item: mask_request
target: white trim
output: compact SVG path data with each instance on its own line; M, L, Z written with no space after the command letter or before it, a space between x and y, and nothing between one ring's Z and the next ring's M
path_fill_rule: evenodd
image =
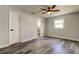
M20 30L19 29L20 29L20 26L21 24L20 24L21 21L20 21L20 19L16 19L16 18L18 18L18 17L20 14L17 10L9 10L9 42L11 45L20 42ZM15 20L11 18L13 17L14 14L16 20L18 21L14 21L14 24L13 24L12 20ZM15 31L13 32L10 31L10 29L15 29ZM16 35L16 37L14 36L13 38L12 37L13 35ZM15 26L18 26L18 27L15 27ZM14 24L16 24L16 25L14 25ZM15 39L13 39L15 37ZM10 26L13 25L13 26ZM15 23L16 22L16 23ZM17 33L17 34L16 33Z
M75 41L79 41L79 39L69 37L61 36L59 36L49 35L47 36L55 37L67 39Z
M0 48L2 48L10 46L10 44L8 44L0 46Z
M34 39L36 38L29 38L27 39L21 40L21 42L24 42L29 41Z
M4 48L10 46L12 44L4 44L6 45L1 45L0 48ZM23 40L20 42L24 42L29 41L34 39L36 38L30 38L28 39Z

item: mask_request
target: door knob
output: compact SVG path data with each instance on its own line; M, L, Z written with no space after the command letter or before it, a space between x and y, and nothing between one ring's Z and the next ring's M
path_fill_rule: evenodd
M14 31L12 28L10 31Z

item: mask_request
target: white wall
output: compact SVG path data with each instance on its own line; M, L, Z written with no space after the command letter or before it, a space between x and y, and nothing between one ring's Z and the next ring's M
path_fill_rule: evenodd
M40 37L43 37L44 36L45 24L45 19L43 18L41 18L41 22L40 29Z
M37 19L39 18L40 19L44 19L41 17L39 17L35 15L31 14L20 9L15 8L10 6L0 6L0 48L4 47L9 45L9 10L14 10L20 13L21 17L21 41L24 41L22 42L26 41L36 38L37 38ZM43 34L43 28L42 26L41 31ZM41 35L42 35L42 34L41 33Z
M63 38L74 40L75 40L79 41L79 13L71 13L73 14L69 14L55 17L49 18L46 20L46 29L45 27L46 31L45 29L45 35L48 36L53 36ZM64 19L64 29L55 29L54 26L54 20L58 20L56 19Z
M5 6L0 6L0 46L2 46L9 43L8 41L9 37L8 33L10 32L8 32L9 28L9 22L8 9L5 8Z
M25 13L23 13L21 19L22 19L21 22L21 37L22 41L26 41L37 38L37 19L40 19L41 21L41 28L40 26L41 38L43 36L44 32L44 18L31 14Z
M31 39L37 38L37 20L36 16L26 13L23 13L21 19L22 19L21 22L21 37L22 41L27 41Z

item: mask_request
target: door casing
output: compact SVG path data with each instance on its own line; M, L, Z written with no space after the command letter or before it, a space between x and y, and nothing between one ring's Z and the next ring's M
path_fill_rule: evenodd
M17 43L21 41L20 34L21 31L20 30L21 26L20 28L21 22L21 18L20 20L21 16L18 16L21 14L18 12L13 10L9 10L9 44L13 44Z

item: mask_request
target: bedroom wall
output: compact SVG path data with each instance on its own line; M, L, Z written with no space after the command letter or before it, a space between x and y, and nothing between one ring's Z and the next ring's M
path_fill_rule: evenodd
M44 18L31 14L24 13L23 12L22 16L21 20L22 18L21 23L21 37L22 41L26 41L37 38L37 20L40 19L41 23L40 27L40 31L41 37L43 36L44 32Z
M43 37L44 36L45 24L45 19L44 18L40 18L41 22L40 29L40 37Z
M74 40L79 41L79 12L75 13L73 13L59 16L50 18L47 18L45 24L46 24L45 31L45 36L52 36L62 38ZM64 19L64 28L62 29L58 29L54 28L54 21L57 20L61 20L59 19Z
M9 10L14 10L20 13L21 17L21 37L20 37L22 42L23 42L33 39L37 38L37 19L39 18L41 21L43 18L32 14L20 9L9 6L0 6L0 48L4 47L9 46ZM44 25L41 29L41 31L43 34L43 29ZM41 35L42 35L42 34L41 34Z
M37 17L33 15L25 13L23 13L21 19L22 19L21 22L21 40L23 41L27 41L32 39L37 38Z
M8 41L9 37L8 33L10 32L8 32L9 28L9 22L8 9L5 8L5 6L0 6L0 46L1 46L5 45L9 43Z

